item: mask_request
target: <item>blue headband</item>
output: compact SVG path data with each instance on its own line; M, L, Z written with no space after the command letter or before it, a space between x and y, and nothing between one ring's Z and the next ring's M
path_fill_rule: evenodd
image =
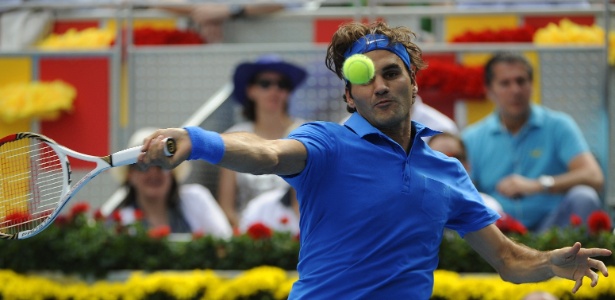
M386 35L380 34L369 34L354 42L350 48L348 48L344 55L346 59L355 54L361 54L372 51L377 50L386 50L391 52L397 55L404 63L409 71L411 68L411 61L408 53L406 48L403 44L399 43L391 44L389 39Z

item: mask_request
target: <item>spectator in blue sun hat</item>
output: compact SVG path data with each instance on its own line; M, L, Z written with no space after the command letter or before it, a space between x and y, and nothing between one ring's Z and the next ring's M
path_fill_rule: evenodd
M233 77L234 90L232 96L237 102L243 106L243 115L246 120L236 124L227 130L227 132L251 132L267 139L274 139L286 137L291 131L306 121L291 117L288 112L289 100L293 91L302 84L308 75L304 68L284 60L277 54L265 54L255 60L241 63L236 67ZM272 175L256 175L239 173L226 169L221 169L219 177L218 200L232 225L236 228L240 223L241 215L248 202L265 192L281 188L289 188L288 184L278 176Z
M286 100L288 100L290 95L305 80L307 73L304 68L285 61L279 56L275 54L266 54L259 57L255 62L246 62L239 64L235 70L233 77L234 88L233 93L233 98L238 102L244 106L244 117L252 122L256 120L256 99L251 99L250 88L257 87L268 90L271 84L275 84L279 90L286 91ZM260 75L265 72L277 74L276 79L280 80L270 80L265 76Z

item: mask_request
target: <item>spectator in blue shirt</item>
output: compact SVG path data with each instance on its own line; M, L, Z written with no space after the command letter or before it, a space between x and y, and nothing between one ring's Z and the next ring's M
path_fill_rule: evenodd
M364 85L346 83L345 100L352 115L343 125L331 122L309 122L292 131L286 139L266 140L253 134L238 132L221 134L196 127L174 128L159 131L145 139L140 164L171 168L186 159L201 159L241 172L260 174L278 174L295 188L298 196L300 216L301 245L298 268L299 280L294 283L289 299L430 299L433 288L433 273L438 264L438 252L445 228L457 231L472 247L498 271L504 280L518 283L542 281L557 276L574 280L573 293L581 286L583 277L589 277L594 287L599 275L591 269L597 269L607 276L605 263L591 257L609 255L611 250L581 248L580 242L565 248L542 252L518 244L507 238L494 224L499 214L485 206L461 163L429 148L421 137L433 135L435 131L411 120L411 109L415 99L416 72L425 67L419 47L412 42L414 33L405 27L390 27L382 21L368 25L357 22L342 25L333 36L327 52L326 65L341 78L343 61L354 54L363 53L375 63L375 77ZM173 157L163 156L163 137L173 137L177 142L177 151Z
M602 208L598 193L602 187L604 180L601 168L591 152L580 130L572 118L566 114L531 103L533 73L531 65L523 56L515 53L502 52L494 55L485 66L485 83L488 97L497 105L495 111L484 119L466 128L462 134L471 167L471 176L478 190L488 194L497 199L503 207L504 211L520 221L530 230L542 232L556 226L561 227L570 225L570 215L576 214L586 221L591 212Z

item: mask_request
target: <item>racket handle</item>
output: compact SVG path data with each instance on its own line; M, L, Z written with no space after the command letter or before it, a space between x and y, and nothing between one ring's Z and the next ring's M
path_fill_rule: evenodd
M177 149L176 146L176 141L172 138L166 138L163 140L165 143L165 145L164 152L166 156L173 156Z

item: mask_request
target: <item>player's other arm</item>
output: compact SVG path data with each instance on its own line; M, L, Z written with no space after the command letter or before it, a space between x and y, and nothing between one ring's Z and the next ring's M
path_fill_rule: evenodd
M603 262L592 258L598 256L611 256L611 250L595 248L581 248L581 244L577 242L573 246L547 251L539 251L517 243L506 237L495 225L492 224L482 229L465 235L465 240L497 271L504 280L515 283L537 282L547 280L555 276L572 280L576 282L572 290L573 294L579 289L585 276L591 279L591 287L595 286L598 281L598 275L592 270L599 270L604 276L608 276L608 271Z
M307 155L307 150L301 142L290 139L268 140L261 138L254 134L245 132L241 132L220 134L195 127L185 129L179 128L160 129L144 140L143 151L139 158L139 162L142 166L155 165L165 168L173 168L186 159L203 159L223 167L239 172L257 174L267 174L290 175L300 173L305 166ZM167 137L175 139L177 147L175 154L171 157L165 156L163 150L165 145L163 139Z

